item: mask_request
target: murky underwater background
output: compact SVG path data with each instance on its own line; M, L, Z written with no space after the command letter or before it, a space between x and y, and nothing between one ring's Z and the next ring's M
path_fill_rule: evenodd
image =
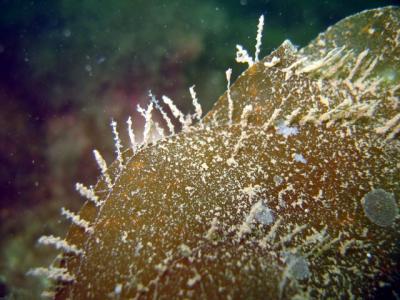
M236 43L248 49L254 49L256 28L259 15L265 14L265 29L261 56L265 55L288 38L296 45L303 46L325 29L344 17L368 8L399 4L399 1L379 1L349 0L343 1L223 0L173 0L65 1L38 1L0 0L0 250L0 299L37 299L46 282L24 275L30 267L47 266L56 255L51 249L37 246L36 241L43 234L64 235L68 224L59 217L59 209L64 206L76 212L83 202L73 188L76 181L89 185L95 183L98 172L92 153L93 148L98 148L109 162L114 158L113 142L109 124L112 117L121 124L122 139L126 138L122 127L129 115L133 116L135 126L139 135L144 121L136 111L136 106L147 104L149 89L157 96L168 95L185 112L192 108L188 87L194 84L202 106L208 111L225 88L225 70L232 66L235 78L245 68L234 63Z

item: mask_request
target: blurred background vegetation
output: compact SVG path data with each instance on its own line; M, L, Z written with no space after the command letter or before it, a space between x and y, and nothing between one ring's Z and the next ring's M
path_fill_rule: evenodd
M289 38L295 45L304 46L320 32L344 17L368 8L397 4L399 1L327 0L122 0L115 1L95 0L40 0L34 1L12 0L0 0L0 189L0 299L37 299L48 282L24 276L29 268L48 265L54 257L55 251L36 245L37 238L44 234L65 235L68 224L59 217L59 209L64 206L77 211L83 202L74 190L74 183L95 184L99 172L92 157L92 148L98 148L110 163L113 159L113 143L109 125L111 117L119 122L122 135L126 142L125 122L129 115L133 115L136 133L140 136L144 120L135 111L137 104L147 105L149 89L158 97L165 93L184 111L192 110L188 87L194 84L201 103L207 112L225 89L225 69L234 67L234 78L245 68L234 63L236 43L241 44L252 53L254 48L257 22L260 14L266 15L262 51L262 57Z

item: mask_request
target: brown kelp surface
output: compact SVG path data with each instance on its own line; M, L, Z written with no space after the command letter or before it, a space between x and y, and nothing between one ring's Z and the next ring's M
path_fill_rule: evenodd
M211 298L281 299L374 297L376 288L385 284L394 286L393 277L398 271L400 170L400 109L399 105L400 9L393 6L364 12L349 17L330 28L304 49L298 50L288 41L262 60L249 57L238 47L238 61L246 61L250 66L231 87L229 70L227 92L219 99L210 113L200 120L201 112L194 94L195 115L184 116L164 97L164 101L173 115L181 120L183 132L166 137L158 132L161 137L158 141L151 141L151 133L159 127L151 118L154 100L143 113L146 119L143 144L122 153L116 125L113 125L117 156L116 161L108 168L99 153L94 152L103 176L93 190L78 184L78 190L89 199L78 215L63 211L73 223L65 241L52 236L41 237L41 243L54 245L64 251L59 264L32 272L36 274L45 274L59 282L53 297L61 299ZM197 124L189 126L197 118Z

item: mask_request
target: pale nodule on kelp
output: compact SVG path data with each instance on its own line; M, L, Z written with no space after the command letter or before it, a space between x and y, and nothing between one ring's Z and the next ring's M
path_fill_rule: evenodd
M55 299L221 298L291 299L372 297L380 284L391 284L400 266L396 257L399 253L400 144L398 138L400 127L399 95L400 89L400 8L388 7L363 12L345 19L327 30L305 48L298 50L288 41L259 62L264 17L259 17L254 58L238 44L236 60L248 64L249 68L231 85L231 70L226 71L227 91L204 118L193 86L189 89L195 113L184 115L168 96L162 96L163 105L150 93L150 105L145 109L137 108L145 119L142 142L139 146L133 134L131 118L127 122L131 148L122 149L115 121L112 126L116 149L116 161L108 167L99 152L93 151L102 175L94 189L77 184L76 189L88 200L78 215L64 209L62 214L73 223L65 240L51 236L41 237L40 242L61 249L65 254L60 266L30 271L35 275L44 275L56 280ZM158 124L152 120L153 108L160 112L169 134L162 133ZM182 132L176 133L170 114L182 125ZM161 139L153 140L153 131L158 131Z

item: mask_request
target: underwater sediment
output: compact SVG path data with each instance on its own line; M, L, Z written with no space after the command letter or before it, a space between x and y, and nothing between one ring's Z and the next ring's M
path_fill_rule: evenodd
M73 222L66 239L49 236L41 237L40 242L61 248L63 253L58 265L32 270L32 274L44 274L55 280L57 285L50 295L55 299L121 299L162 298L233 299L374 298L378 288L386 285L395 292L395 278L399 271L399 248L400 144L398 138L400 130L400 8L387 7L363 12L345 19L328 29L303 49L298 50L288 40L264 59L258 60L263 21L261 16L257 35L256 54L252 57L239 45L236 60L248 64L249 68L230 86L231 70L227 70L228 89L204 118L193 88L190 89L196 113L184 116L166 96L161 97L166 107L162 109L155 97L142 113L146 120L142 144L137 145L130 129L131 147L122 148L115 121L112 125L116 146L117 159L109 167L96 150L95 155L102 175L94 189L77 184L77 190L88 199L78 215L64 209L62 213ZM169 130L169 135L163 135L159 125L151 119L155 109L160 110ZM182 123L182 131L176 135L167 110ZM152 141L152 132L158 129L160 140Z

